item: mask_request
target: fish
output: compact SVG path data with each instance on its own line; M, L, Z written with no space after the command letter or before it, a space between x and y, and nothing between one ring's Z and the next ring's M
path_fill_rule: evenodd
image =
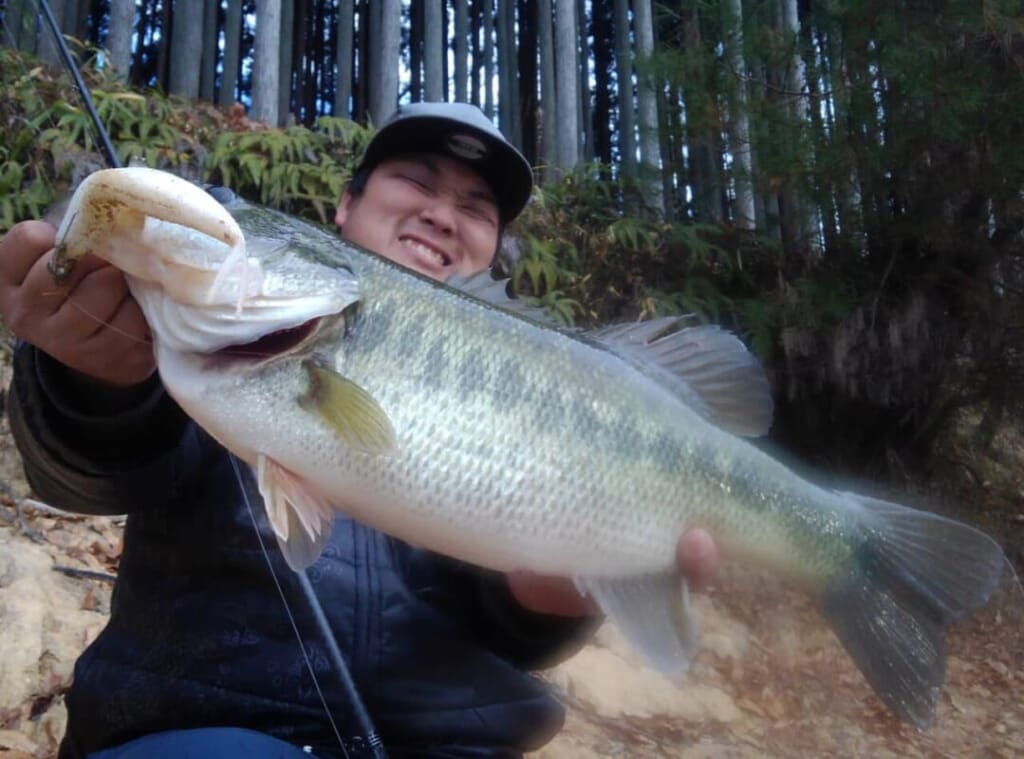
M983 606L998 587L1006 560L998 544L978 529L933 513L819 485L794 472L752 442L771 427L771 389L759 360L728 330L669 317L584 331L555 327L504 294L503 285L484 274L447 285L419 275L298 219L236 199L222 204L196 185L159 170L131 168L95 172L78 187L58 230L51 272L65 279L79 256L92 252L121 269L151 328L158 371L168 392L201 427L252 468L271 524L288 564L299 572L318 559L339 512L410 543L500 572L523 570L571 579L655 667L674 679L684 675L699 645L699 627L676 563L677 540L689 527L711 532L725 557L773 573L808 592L875 692L897 716L923 729L931 723L944 679L944 628Z

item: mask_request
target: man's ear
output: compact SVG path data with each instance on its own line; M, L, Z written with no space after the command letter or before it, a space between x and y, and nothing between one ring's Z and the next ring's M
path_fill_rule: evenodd
M340 230L347 219L350 205L352 201L352 197L348 191L344 191L337 207L334 219L336 225Z

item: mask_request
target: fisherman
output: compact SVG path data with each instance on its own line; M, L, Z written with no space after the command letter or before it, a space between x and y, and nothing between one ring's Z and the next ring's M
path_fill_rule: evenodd
M76 662L60 759L135 757L281 757L367 755L367 737L356 716L365 707L390 757L511 757L542 746L560 729L565 715L555 699L529 671L551 665L580 647L597 624L595 608L567 579L496 573L417 549L345 518L337 518L326 552L307 572L357 687L354 704L330 662L324 641L304 610L297 577L284 564L263 514L256 533L228 453L186 417L160 386L145 320L119 271L90 255L78 261L67 284L58 286L47 269L56 231L43 221L18 223L0 242L0 314L20 340L8 402L10 424L32 486L41 499L82 514L129 514L109 624ZM437 280L480 272L490 264L506 227L525 207L533 186L529 163L474 105L429 103L403 106L376 132L338 205L335 219L342 237ZM718 560L714 543L704 530L691 530L679 541L679 568L693 588L706 584Z

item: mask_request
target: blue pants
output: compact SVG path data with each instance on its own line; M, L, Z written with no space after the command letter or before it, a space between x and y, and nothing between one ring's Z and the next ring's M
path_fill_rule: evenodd
M237 757L249 759L315 759L313 755L296 746L262 733L242 728L217 727L170 731L148 735L118 746L89 754L87 759L233 759Z

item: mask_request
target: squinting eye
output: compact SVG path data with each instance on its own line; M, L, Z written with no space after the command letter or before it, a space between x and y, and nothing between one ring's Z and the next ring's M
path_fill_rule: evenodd
M492 224L496 224L495 215L488 209L481 206L468 205L463 207L464 211L472 217Z
M431 186L417 177L411 174L399 174L398 177L425 191L431 191Z

